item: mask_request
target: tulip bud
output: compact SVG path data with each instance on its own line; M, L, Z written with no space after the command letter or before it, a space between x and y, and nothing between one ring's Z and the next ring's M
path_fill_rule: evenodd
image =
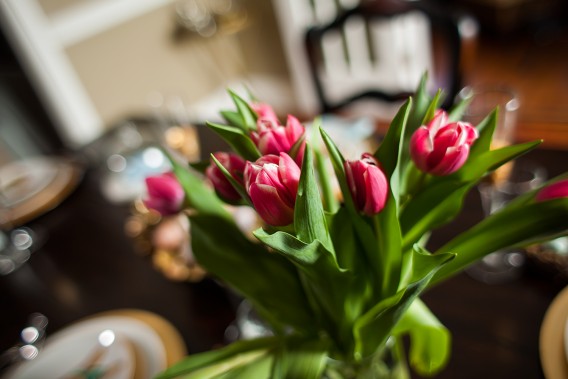
M358 210L369 216L377 215L384 207L387 200L389 186L387 179L378 162L370 153L364 153L359 161L345 161L345 170L350 192Z
M148 196L144 201L145 206L158 212L164 216L171 215L177 213L181 210L185 195L184 191L174 174L170 172L159 175L147 177L145 180Z
M215 163L212 160L205 172L207 178L211 181L218 196L228 202L235 202L241 199L240 195L227 178ZM245 160L239 156L233 153L218 152L213 154L214 156L236 181L243 184L243 174L245 166Z
M551 184L541 189L538 193L536 197L536 201L543 201L555 199L560 198L568 198L568 179L565 179Z
M277 119L261 118L257 119L257 131L251 132L251 138L263 155L272 154L277 155L282 152L289 154L291 149L297 141L303 137L305 130L302 124L292 115L288 115L286 126L281 125ZM305 143L303 141L295 159L300 166L304 155Z
M244 173L245 187L256 210L260 216L267 224L275 226L282 226L287 225L293 222L294 212L294 208L301 172L299 167L289 155L281 152L279 156L273 155L267 155L262 157L255 162L247 162Z
M270 105L264 103L260 103L256 102L257 103L251 103L250 105L253 110L257 113L258 119L266 120L271 121L277 124L279 123L278 118L275 113L273 109Z
M430 174L439 176L448 175L456 171L463 166L468 157L471 145L478 137L478 132L471 124L464 122L447 123L447 115L443 110L438 110L433 118L426 126L422 126L415 131L410 142L410 151L412 159L419 169Z

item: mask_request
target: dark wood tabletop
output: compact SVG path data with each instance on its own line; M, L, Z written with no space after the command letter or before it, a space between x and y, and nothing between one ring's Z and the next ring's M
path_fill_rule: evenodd
M28 224L37 234L37 249L25 265L9 275L0 276L0 352L15 344L29 314L40 311L49 318L47 333L51 334L80 319L104 311L129 308L151 311L167 319L178 329L186 344L189 354L203 351L225 344L224 330L235 317L235 296L210 277L198 283L172 282L155 270L148 258L137 254L132 240L124 234L124 223L130 213L129 206L110 203L100 191L101 169L88 166L81 182L73 193L56 208ZM453 336L452 358L446 370L438 378L542 378L539 350L539 330L546 311L553 299L566 283L529 260L522 278L509 283L496 285L482 284L463 273L429 290L423 298L443 324L447 325ZM455 227L438 230L431 241L437 245L460 228L466 228L481 217L478 195L473 190ZM533 161L545 166L551 176L564 170L568 161L568 152L559 150L536 150L519 162Z

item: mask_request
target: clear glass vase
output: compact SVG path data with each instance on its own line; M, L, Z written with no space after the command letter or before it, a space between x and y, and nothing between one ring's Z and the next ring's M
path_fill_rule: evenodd
M410 379L410 374L403 347L402 341L394 337L390 337L382 348L378 349L376 353L369 357L359 362L352 362L333 359L329 358L327 364L323 377L325 379Z

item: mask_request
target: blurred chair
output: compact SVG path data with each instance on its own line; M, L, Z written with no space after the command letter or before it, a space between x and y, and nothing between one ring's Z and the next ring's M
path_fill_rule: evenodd
M305 38L307 56L316 91L320 104L320 111L325 113L339 111L362 99L370 99L398 105L415 91L423 73L428 70L430 89L443 88L445 93L445 107L449 106L461 87L460 59L462 46L459 21L448 13L437 9L424 1L376 0L363 2L357 6L344 12L328 24L315 26L308 29Z

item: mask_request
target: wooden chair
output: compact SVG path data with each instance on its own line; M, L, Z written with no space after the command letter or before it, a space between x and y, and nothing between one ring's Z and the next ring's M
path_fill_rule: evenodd
M313 81L321 107L320 111L326 113L338 111L362 99L373 99L388 103L398 103L408 98L415 90L423 73L428 70L432 88L444 88L446 96L444 106L449 106L460 89L461 83L460 67L461 41L459 23L457 19L423 1L382 0L365 2L341 14L330 23L309 28L305 36L306 50Z

